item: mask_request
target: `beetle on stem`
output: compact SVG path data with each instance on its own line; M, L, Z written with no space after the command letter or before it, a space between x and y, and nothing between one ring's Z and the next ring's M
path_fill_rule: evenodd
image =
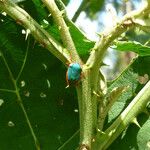
M66 73L66 78L67 84L66 88L67 88L71 85L77 85L77 84L81 78L81 75L82 69L79 63L71 63L70 65L69 63L68 69Z

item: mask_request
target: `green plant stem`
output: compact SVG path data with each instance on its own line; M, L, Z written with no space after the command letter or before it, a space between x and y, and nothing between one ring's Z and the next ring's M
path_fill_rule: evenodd
M115 39L119 37L121 34L130 29L134 27L135 27L134 19L147 15L150 11L150 0L149 0L147 4L142 8L138 9L140 10L133 11L125 15L116 25L117 26L112 27L112 29L108 29L104 31L101 35L100 39L95 45L91 52L90 56L87 61L86 64L86 66L90 68L91 73L90 78L91 87L92 91L98 92L102 89L98 89L99 87L97 83L99 82L97 82L99 79L99 69L101 65L101 63L107 49ZM92 100L94 104L96 99L94 96L92 99ZM103 101L103 99L99 100L102 101Z
M63 18L63 12L60 11L55 3L55 1L53 0L42 0L44 4L45 4L52 15L55 21L58 26L60 32L61 38L65 47L66 47L69 52L70 52L72 61L75 62L82 63L80 58L77 52L73 41L69 31L69 28L66 24Z
M91 143L93 136L94 130L95 132L96 125L94 125L95 113L97 110L95 105L92 104L94 104L92 100L91 90L90 81L90 72L88 71L84 71L84 75L87 76L83 78L82 81L82 85L79 85L76 87L77 91L79 107L79 111L80 115L79 114L80 120L80 150L85 149L83 150L89 149L87 150L91 149Z
M92 102L93 104L91 97L90 77L89 71L86 70L86 71L83 70L84 77L82 80L82 81L81 85L77 86L78 100L79 105L80 121L80 149L90 149L91 147L92 136L94 131L94 127L93 120L93 114L94 108ZM72 61L82 63L77 52L73 42L67 26L62 16L62 14L57 7L54 1L53 0L49 1L47 0L43 0L43 2L47 7L51 13L60 30L60 34L63 42L67 49L69 49L72 57Z
M79 115L80 127L80 137L82 137L83 131L83 125L84 115L83 106L82 93L82 86L80 85L79 84L76 88L78 99Z
M77 27L74 22L73 22L68 18L65 6L61 0L55 0L56 2L56 3L61 11L63 11L63 17L67 25L70 26L71 25L76 27L76 31L77 30L83 34L85 38L85 39L89 40L88 39L84 32Z
M98 134L96 138L97 142L95 142L96 150L102 150L107 149L110 145L121 133L129 124L133 122L133 121L139 113L140 113L145 109L147 104L150 100L150 80L137 95L128 106L114 122L105 132L106 133L102 136L103 135Z
M95 45L91 52L91 54L86 63L87 66L92 69L92 74L91 78L92 78L91 82L94 83L96 83L98 78L99 69L101 64L102 59L104 56L107 49L115 39L119 37L121 34L130 29L134 27L135 26L134 19L144 16L150 12L150 0L149 0L147 4L142 8L138 9L140 10L133 11L125 15L121 21L117 23L115 27L112 27L112 29L108 29L103 32L100 39ZM95 91L98 89L94 89ZM128 24L126 23L129 22Z
M100 90L98 84L97 84L99 72L99 69L101 65L101 63L107 49L115 39L119 37L121 34L130 29L134 27L135 27L134 19L147 15L150 11L150 0L149 0L147 4L144 7L139 9L140 10L133 11L125 15L122 20L118 23L117 23L115 27L112 27L112 29L107 30L102 34L100 39L95 45L91 52L90 56L87 61L86 64L86 66L90 68L91 73L90 78L91 90L96 92ZM99 148L100 147L102 140L99 143L99 139L98 141L96 137L97 144ZM95 103L96 103L95 101L97 98L93 96L92 98L92 102ZM108 136L107 138L104 141L107 141ZM104 142L104 145L109 143L106 143ZM100 100L103 101L103 99ZM112 141L114 140L113 138ZM104 137L103 135L102 137ZM106 135L105 136L106 138Z
M90 80L89 75L89 71L85 71L84 74L87 77L83 79L82 80L82 105L81 103L82 108L81 113L83 113L83 117L81 121L82 121L81 128L83 130L80 130L81 134L79 135L81 135L80 140L81 148L80 148L81 150L85 148L89 149L87 150L91 149L91 143L94 130L93 121L93 110L91 94Z
M70 55L68 51L64 48L48 33L42 28L41 27L27 12L11 1L9 0L4 0L0 1L0 9L4 11L15 20L16 20L17 23L23 26L27 29L29 29L31 33L34 37L42 46L46 48L55 56L65 64L67 63L65 62L70 62Z
M85 10L89 4L89 1L85 0L82 0L82 1L80 5L74 15L72 19L73 22L75 22L79 16L81 12Z

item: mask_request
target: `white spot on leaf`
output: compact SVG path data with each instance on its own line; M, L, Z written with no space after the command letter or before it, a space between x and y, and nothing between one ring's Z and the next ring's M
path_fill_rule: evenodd
M74 109L74 112L77 113L80 111L78 109Z
M28 91L24 91L24 95L27 97L31 96L30 95L30 92Z
M59 136L58 134L57 138L60 143L62 143L61 138L60 134Z
M9 121L8 124L9 127L14 127L16 125L11 121Z
M24 87L25 85L25 81L23 79L21 82L21 87Z
M50 82L47 78L46 82L47 80L47 85L49 89L51 87Z
M0 99L0 107L4 102L4 100L2 99Z
M40 95L41 98L46 98L47 96L45 93L41 92Z
M47 69L47 65L43 63L42 62L42 66L43 66L46 71Z

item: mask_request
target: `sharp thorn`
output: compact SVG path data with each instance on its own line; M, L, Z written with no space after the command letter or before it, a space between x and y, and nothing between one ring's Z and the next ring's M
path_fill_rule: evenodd
M140 129L141 127L139 123L138 124L137 118L134 118L132 122L133 123L139 127Z

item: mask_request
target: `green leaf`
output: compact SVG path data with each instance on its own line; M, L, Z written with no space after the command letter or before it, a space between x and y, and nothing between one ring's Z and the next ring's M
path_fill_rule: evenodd
M89 55L90 53L91 47L92 49L95 43L94 41L91 41L88 39L87 38L75 25L74 23L70 22L68 22L68 25L70 29L71 35L75 44L76 48L78 52L81 57Z
M131 51L136 53L140 56L150 56L150 47L143 45L141 43L134 41L133 42L129 41L128 42L126 41L121 41L123 42L117 41L119 42L116 42L114 46L112 48L119 51Z
M0 47L0 123L0 141L1 149L5 150L12 149L38 149L39 146L42 150L59 149L69 150L78 147L79 139L79 132L76 133L79 129L77 97L74 87L66 89L66 78L65 80L66 69L57 58L53 56L39 44L35 42L29 34L27 40L24 39L26 35L22 33L23 28L15 23L14 21L7 16L0 15L2 21L0 25L0 40L1 44ZM47 17L49 13L45 8L40 6L41 1L36 0L31 1L25 1L19 4L35 19L57 40L62 43L60 37L58 28L51 17ZM87 56L94 44L94 42L89 41L81 31L71 22L67 22L76 47L81 57ZM43 20L49 21L47 25L43 24Z
M43 3L41 2L43 1L37 0L32 0L33 4L34 2L35 8L39 17L38 19L39 19L46 18L44 19L48 18L48 14L47 16L48 13L44 7ZM29 3L29 2L28 1L28 3ZM30 8L30 7L29 6L29 8Z
M116 87L127 87L127 90L122 93L121 95L112 107L108 115L108 122L105 127L106 129L115 119L126 107L143 87L149 79L150 75L150 70L148 66L150 65L150 56L145 56L147 57L140 57L134 60L122 74L115 80L109 85L108 91L110 92ZM144 133L148 132L147 123L148 119L147 115L144 114L142 115L137 116L138 123L140 124L141 128L133 124L130 125L114 142L110 147L112 150L116 150L117 148L125 150L130 149L137 149L141 150L145 149L144 144L149 140L146 135L145 138L140 138L139 140L139 135L144 137ZM144 143L143 146L139 143ZM136 142L138 138L139 142Z
M12 149L16 150L21 149L27 149L32 150L36 149L40 146L42 150L56 149L65 143L79 128L77 99L75 89L73 88L66 89L66 78L65 80L66 69L61 63L60 61L53 56L46 50L33 40L30 35L25 42L25 35L21 33L23 28L18 25L7 16L0 16L3 20L0 25L0 43L1 41L0 50L0 123L0 149L5 150ZM77 147L78 143L78 138L76 139L73 147Z
M145 150L149 150L150 148L150 134L149 130L150 124L150 117L144 124L140 130L139 131L137 135L137 143L140 150L145 149Z

